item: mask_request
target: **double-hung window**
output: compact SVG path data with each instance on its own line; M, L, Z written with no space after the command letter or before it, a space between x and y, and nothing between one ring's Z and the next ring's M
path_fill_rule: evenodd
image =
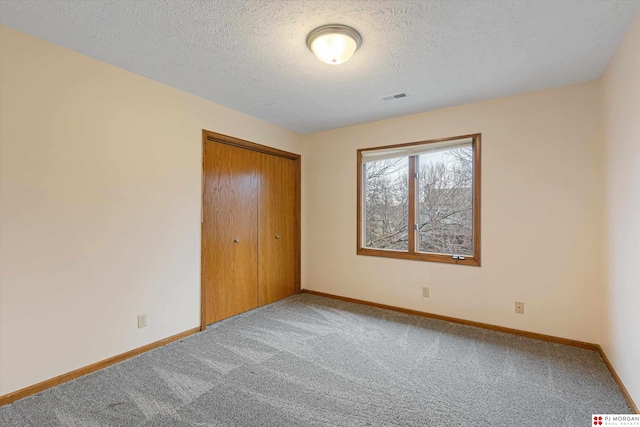
M435 140L358 150L358 254L480 266L480 134L474 134Z

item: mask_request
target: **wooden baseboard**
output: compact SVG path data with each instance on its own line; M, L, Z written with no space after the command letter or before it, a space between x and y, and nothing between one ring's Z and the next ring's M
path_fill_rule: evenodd
M633 400L631 396L609 360L601 346L598 346L598 351L601 357L611 374L625 398L633 413L640 414L638 407Z
M314 291L303 289L300 292L335 299L399 312L446 321L454 323L477 327L505 333L557 343L577 347L594 351L598 351L600 345L591 343L563 338L505 327L479 322L446 316L420 311L366 301Z
M578 347L598 352L634 413L640 413L637 406L600 345L596 344L525 331L435 314L351 298L309 290L301 289L300 292L379 308L471 326L557 343ZM183 332L112 357L104 360L16 391L0 396L0 407L28 396L45 390L52 387L88 374L162 346L194 334L200 331L200 326Z
M557 337L553 336L515 329L462 319L388 305L371 302L347 297L324 293L305 289L300 292L318 296L364 305L395 311L460 324L526 337L561 344L577 347L593 351L598 352L634 413L639 413L638 408L628 392L622 381L617 374L600 345L586 342Z
M0 406L8 404L28 396L96 371L159 347L186 337L196 333L200 331L200 326L163 339L92 364L61 375L7 394L0 396Z

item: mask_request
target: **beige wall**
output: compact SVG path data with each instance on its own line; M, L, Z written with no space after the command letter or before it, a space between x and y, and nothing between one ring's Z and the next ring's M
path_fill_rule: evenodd
M602 123L602 136L604 148L605 215L604 234L604 277L601 304L602 313L601 332L601 345L636 403L640 405L640 15L638 15L601 79Z
M4 394L183 331L199 326L201 132L203 128L299 153L301 137L295 133L4 27L0 28L0 160L1 181L0 268L0 394ZM137 330L136 315L147 313L148 328Z
M466 105L304 136L303 201L303 286L308 289L503 326L590 342L598 342L598 297L600 262L601 185L599 181L598 86L595 82ZM482 132L482 268L475 267L361 256L356 255L356 149L466 134ZM525 315L514 314L515 300L525 302ZM430 287L430 298L422 298L422 286Z
M640 400L639 277L640 219L640 78L640 26L638 17L601 81L510 97L303 136L9 29L0 27L0 382L1 395L197 326L199 322L200 190L201 128L212 130L303 154L303 288L601 344L636 401ZM369 257L355 255L356 149L477 132L483 133L482 218L482 268ZM136 314L147 313L149 327L136 329ZM526 315L514 315L514 300L525 301ZM421 286L431 287L431 298L421 298Z

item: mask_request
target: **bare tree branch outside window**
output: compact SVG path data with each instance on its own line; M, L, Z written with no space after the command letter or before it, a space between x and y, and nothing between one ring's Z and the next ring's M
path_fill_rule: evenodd
M408 157L396 159L374 161L365 164L365 190L366 246L379 249L398 250L408 250L408 199L409 195L408 186Z
M469 255L473 254L473 153L470 146L432 153L419 155L417 161L418 168L417 195L418 251L428 253ZM409 223L409 194L408 157L394 159L378 160L365 163L364 174L365 246L369 248L406 251L408 247Z
M448 254L473 255L473 221L472 184L473 176L472 149L468 147L449 150L443 153L420 155L418 161L419 172L418 179L418 250L422 252Z
M361 255L472 266L481 267L481 133L471 134L367 148L357 149L358 168L357 175L358 198L357 203L357 254Z

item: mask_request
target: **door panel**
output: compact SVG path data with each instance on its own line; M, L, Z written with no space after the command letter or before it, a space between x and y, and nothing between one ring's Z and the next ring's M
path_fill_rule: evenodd
M283 298L297 293L296 284L296 279L298 272L296 266L296 261L297 257L296 250L298 238L298 223L296 199L297 190L297 170L295 161L283 159L282 177L281 184L281 202L280 219L281 237L280 241L282 246L282 267L283 271L282 284L284 294Z
M259 204L259 227L258 292L259 298L257 303L261 306L282 299L295 293L295 270L296 216L295 197L296 193L295 176L295 161L271 155L263 155L260 169Z
M259 247L258 270L258 305L261 306L274 301L280 279L280 243L277 238L279 231L278 215L279 207L279 195L280 189L278 183L279 166L278 157L261 154L261 166L259 171L258 234Z
M206 291L206 325L214 322L257 307L257 259L258 245L257 226L258 222L257 211L258 184L256 171L259 166L261 154L248 150L208 140L205 144L204 161L204 186L202 242L202 278Z

